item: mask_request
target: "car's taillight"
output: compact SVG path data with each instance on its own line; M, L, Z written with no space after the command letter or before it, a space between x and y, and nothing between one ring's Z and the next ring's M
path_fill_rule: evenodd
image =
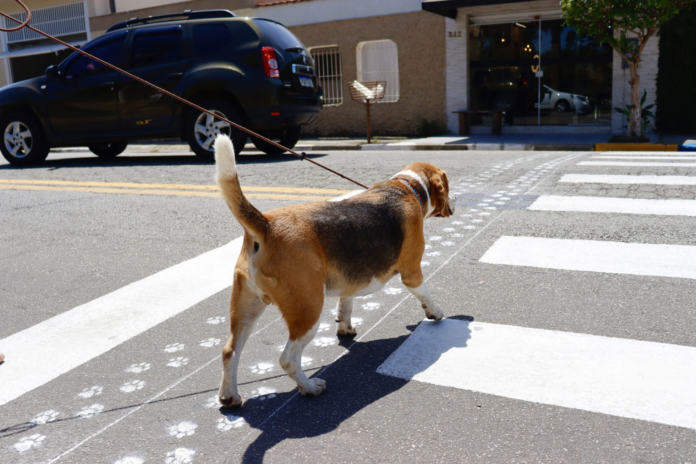
M276 55L275 50L271 47L263 47L261 51L261 55L265 73L269 77L274 78L278 78L280 77Z

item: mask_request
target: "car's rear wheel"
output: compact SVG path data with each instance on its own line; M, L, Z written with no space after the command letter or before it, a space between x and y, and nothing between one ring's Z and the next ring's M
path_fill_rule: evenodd
M188 115L185 124L186 138L193 152L201 159L208 161L214 161L214 143L216 136L223 134L231 137L236 156L242 151L247 139L247 134L225 122L208 114L194 109ZM220 116L240 125L244 124L238 111L229 103L219 100L208 100L199 104L216 115Z
M555 108L557 112L562 113L568 111L570 107L569 103L565 100L561 100L556 103Z
M278 143L286 148L293 149L299 140L301 132L301 126L293 126L283 130L275 136L266 137ZM286 151L259 139L255 137L252 137L252 141L256 148L265 153L273 156L282 154Z
M2 144L0 144L0 150L9 163L18 166L27 166L41 163L45 160L49 152L49 147L44 133L40 124L32 115L25 113L13 113L6 116L0 120L0 127L4 131Z
M89 150L96 155L103 158L113 158L124 152L128 145L128 142L113 142L111 143L104 143L92 144L88 145Z

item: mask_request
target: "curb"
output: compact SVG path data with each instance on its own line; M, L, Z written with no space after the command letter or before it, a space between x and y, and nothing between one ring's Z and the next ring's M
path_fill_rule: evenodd
M679 145L673 144L664 144L642 143L602 143L598 144L595 144L595 151L601 152L614 151L678 151Z

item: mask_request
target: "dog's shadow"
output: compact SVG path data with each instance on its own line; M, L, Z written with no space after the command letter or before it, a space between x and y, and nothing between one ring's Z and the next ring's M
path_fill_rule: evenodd
M260 430L261 434L245 449L241 462L248 464L263 463L266 452L283 441L321 436L334 430L364 408L397 391L407 384L407 380L376 373L379 367L409 336L405 335L393 338L354 343L343 338L341 344L350 350L317 376L327 381L326 393L316 397L301 397L296 390L280 394L270 400L247 400L241 409L220 408L220 412L228 417L242 417L253 428ZM465 347L471 333L465 330L460 339L442 347L442 352L428 360L434 362L448 349L454 347ZM474 320L467 316L456 316L450 319ZM410 326L411 331L417 326Z

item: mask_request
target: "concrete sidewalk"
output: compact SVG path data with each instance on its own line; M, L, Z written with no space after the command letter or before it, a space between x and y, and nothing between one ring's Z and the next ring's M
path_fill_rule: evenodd
M294 150L298 152L345 151L353 151L364 150L368 151L443 150L530 151L594 151L600 149L595 145L599 145L604 150L609 134L588 134L578 135L556 134L526 134L524 135L497 135L442 136L423 138L391 137L375 137L370 145L364 138L350 137L305 138L299 141ZM192 154L188 145L176 140L156 140L128 145L127 153L149 153ZM688 143L696 143L696 136L660 136L655 134L651 136L651 143L637 148L631 148L620 144L615 149L620 150L663 151L666 146L671 146L675 152L676 147ZM244 153L259 152L252 143L247 143ZM53 149L54 152L67 151L76 151L76 149ZM85 148L78 148L77 151L88 150Z

